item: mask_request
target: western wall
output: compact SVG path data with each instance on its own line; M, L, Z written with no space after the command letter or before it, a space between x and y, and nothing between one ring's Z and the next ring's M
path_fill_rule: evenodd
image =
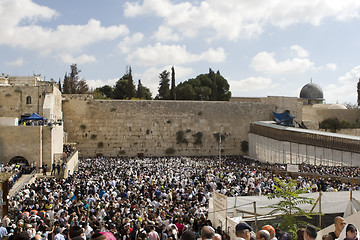
M219 144L218 137L220 132L222 137L221 144L221 154L226 155L244 154L241 149L241 141L248 141L249 122L272 119L272 111L281 112L288 109L301 119L301 110L302 104L297 102L297 98L275 97L277 100L270 98L268 102L213 102L185 101L105 100L96 100L90 95L63 95L64 130L67 132L69 141L76 142L80 157L103 155L108 156L134 156L138 155L151 156L163 156L172 151L175 151L168 155L197 156L215 156L219 154Z

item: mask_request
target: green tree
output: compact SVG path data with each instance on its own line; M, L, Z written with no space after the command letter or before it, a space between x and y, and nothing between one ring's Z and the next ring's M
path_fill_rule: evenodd
M71 70L71 72L69 77L70 93L73 94L77 93L77 88L79 80L79 73L82 71L77 68L77 64L72 64L71 66L70 64Z
M126 91L125 98L130 100L131 99L136 96L134 95L136 94L134 82L133 83L132 70L130 66L129 69L126 75L127 82L126 87Z
M125 78L123 77L116 82L113 93L113 98L116 99L125 99L126 95L126 93L127 79L123 79Z
M86 79L83 79L79 80L77 85L76 92L78 94L84 94L89 92L89 88L85 80Z
M146 87L142 85L140 78L138 81L138 85L136 95L137 98L142 99L151 100L152 98L151 92L150 92L149 88Z
M58 85L59 91L62 92L62 87L60 78L59 77Z
M210 68L208 74L199 74L196 78L190 79L177 86L176 95L177 99L186 100L195 100L210 101L208 100L217 101L228 101L231 97L231 93L229 90L229 85L226 79L221 75L219 71L215 74ZM187 91L192 91L189 93L185 92Z
M95 91L100 93L104 98L112 98L113 96L113 94L114 88L108 85L104 85L104 86L96 88Z
M186 82L178 84L176 88L176 92L177 100L195 100L196 94L194 90L192 85L190 83Z
M142 84L140 78L138 81L138 85L137 90L136 97L140 99L144 99L145 95L144 88Z
M176 91L175 87L176 89L175 82L175 70L173 66L171 69L171 82L170 97L171 100L176 100Z
M69 78L67 74L67 72L64 77L64 80L63 89L62 93L66 94L70 94L71 93L70 91L70 87Z
M231 97L231 92L229 91L230 87L227 80L221 75L219 71L217 71L216 76L217 97L217 100L220 101L229 101Z
M211 81L211 91L210 100L212 101L216 101L218 99L217 92L217 87L216 76L214 72L210 67L209 69L209 73L208 75Z
M117 81L114 87L113 96L114 99L130 99L134 97L135 97L136 92L135 90L135 86L132 79L132 71L130 66L129 68L125 74Z
M297 181L290 179L286 181L274 177L275 185L275 190L272 194L267 195L268 199L273 199L277 198L281 200L277 203L265 207L273 209L267 214L270 215L278 214L282 217L277 218L280 222L279 228L282 230L290 233L294 236L296 236L296 232L301 225L304 225L304 221L298 220L297 216L298 217L305 217L311 219L311 215L306 211L299 206L301 204L314 204L314 199L302 196L299 195L307 192L307 189L300 188L296 189L297 185Z
M166 100L170 99L170 95L169 84L170 80L169 78L170 72L169 72L166 70L163 71L163 72L159 74L160 81L159 85L158 94L156 98L157 99L162 100Z
M149 88L148 88L144 86L143 85L145 95L145 99L147 100L151 100L152 98L152 94Z
M89 90L89 88L87 84L85 79L80 79L79 77L79 73L82 71L78 69L77 64L73 64L69 66L71 67L71 73L69 74L66 73L64 79L63 89L63 93L68 94L83 94L88 92Z

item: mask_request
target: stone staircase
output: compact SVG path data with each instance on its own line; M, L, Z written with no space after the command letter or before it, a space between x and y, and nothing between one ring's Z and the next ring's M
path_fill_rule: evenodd
M27 185L31 180L35 179L36 172L34 170L32 173L28 174L23 174L20 179L17 180L14 185L10 190L8 194L8 195L10 198L16 195L16 193L17 193Z

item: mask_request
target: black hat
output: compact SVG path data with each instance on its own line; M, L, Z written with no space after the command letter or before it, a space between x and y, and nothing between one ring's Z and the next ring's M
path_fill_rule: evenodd
M252 229L248 224L244 223L240 223L236 225L236 232L244 230L248 229L246 230L252 231Z

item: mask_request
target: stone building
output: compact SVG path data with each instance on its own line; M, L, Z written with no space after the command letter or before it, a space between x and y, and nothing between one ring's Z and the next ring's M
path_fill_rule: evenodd
M38 76L14 77L1 74L0 80L0 161L7 163L14 160L38 167L46 164L50 167L53 162L57 162L61 159L63 150L62 99L61 93L56 84L44 81ZM22 121L25 117L29 117L32 113L36 113L48 120L40 123L35 121L29 125L24 125Z

